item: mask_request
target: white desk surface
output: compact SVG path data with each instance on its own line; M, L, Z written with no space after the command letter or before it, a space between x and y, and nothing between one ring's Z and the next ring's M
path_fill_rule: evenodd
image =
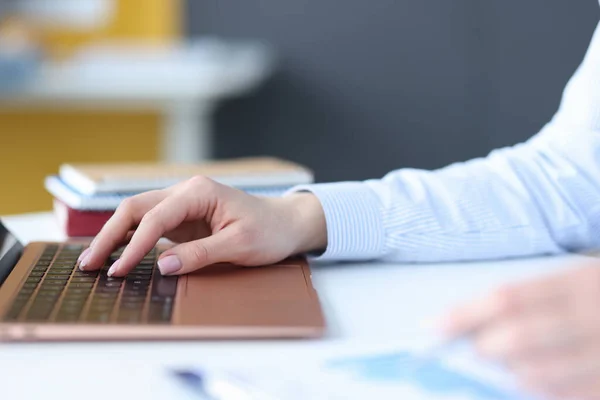
M570 255L559 257L492 262L427 265L410 265L367 263L321 266L313 266L314 281L325 310L330 332L325 339L312 341L242 341L220 342L51 344L0 345L0 397L10 399L108 399L192 399L192 395L172 381L165 372L167 366L198 365L250 365L254 364L287 365L321 357L325 354L351 353L357 349L389 343L410 341L430 334L425 323L442 314L451 305L485 292L503 282L534 276L568 267L583 256ZM4 218L6 225L23 241L63 239L50 214L44 213Z

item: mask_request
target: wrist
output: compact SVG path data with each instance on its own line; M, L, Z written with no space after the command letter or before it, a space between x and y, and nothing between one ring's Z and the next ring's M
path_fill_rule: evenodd
M287 196L282 199L285 203L290 215L291 222L290 226L295 243L295 253L298 254L325 250L327 246L327 229L325 215L323 208L319 200L314 194L306 192L299 192Z

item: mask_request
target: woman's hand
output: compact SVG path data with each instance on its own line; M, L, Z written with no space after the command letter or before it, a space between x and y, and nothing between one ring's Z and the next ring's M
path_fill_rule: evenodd
M559 398L592 400L600 399L600 263L547 278L504 288L479 301L468 304L454 311L445 322L447 333L452 336L475 331L474 340L478 351L484 356L504 363L515 372L525 386L541 393Z
M299 193L280 198L259 198L217 183L205 177L195 177L188 181L164 190L148 192L125 200L81 257L80 269L95 270L101 268L113 250L130 240L120 259L111 266L108 275L125 276L153 248L162 236L180 244L162 254L158 263L160 271L165 275L178 275L190 272L214 263L229 262L246 266L257 266L277 262L291 255L325 248L327 239L325 219L319 200L311 193Z

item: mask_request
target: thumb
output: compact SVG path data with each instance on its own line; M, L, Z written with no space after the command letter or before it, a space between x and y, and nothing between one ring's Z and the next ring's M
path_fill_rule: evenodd
M231 249L227 245L228 241L227 236L223 231L199 240L180 244L165 252L161 256L158 262L158 267L162 275L182 275L202 268L206 266L221 262L225 262L231 255Z

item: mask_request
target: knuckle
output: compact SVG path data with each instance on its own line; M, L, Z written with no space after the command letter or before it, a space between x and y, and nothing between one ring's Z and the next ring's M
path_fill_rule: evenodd
M253 229L243 225L240 225L233 228L232 233L233 242L242 250L246 250L250 249L253 245L255 241L256 234Z
M164 229L164 223L160 217L160 213L158 209L155 208L150 210L143 216L141 220L140 225L147 229L155 229L160 230Z
M206 262L209 258L209 251L205 245L205 244L200 242L196 242L192 244L191 244L190 248L191 258L197 262L202 263Z
M187 190L189 188L193 189L203 188L205 189L210 187L214 184L213 180L205 176L201 175L198 175L191 178L187 181L185 186Z
M514 326L509 332L507 336L506 343L506 356L511 357L520 355L526 352L530 349L531 345L531 336L529 331L527 328L520 326Z
M121 213L130 214L136 209L137 205L137 196L132 196L134 197L129 197L123 200L119 206L120 207L118 207L121 212Z
M504 315L513 313L518 310L517 289L513 287L504 287L495 291L492 297L492 306L495 311L499 314Z

